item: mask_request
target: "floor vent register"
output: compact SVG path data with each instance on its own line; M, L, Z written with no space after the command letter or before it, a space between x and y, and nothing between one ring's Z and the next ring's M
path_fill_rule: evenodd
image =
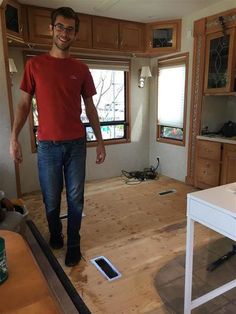
M107 258L103 256L100 256L90 260L92 264L94 264L97 269L105 276L107 280L112 281L121 277L121 273L117 270Z
M170 193L174 193L177 191L174 189L169 189L171 190L167 190L160 192L159 191L159 195L163 196L162 195L172 194Z

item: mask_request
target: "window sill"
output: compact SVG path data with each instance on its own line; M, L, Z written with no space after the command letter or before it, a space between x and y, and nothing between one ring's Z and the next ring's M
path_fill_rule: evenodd
M184 141L180 141L171 139L163 138L157 138L156 141L159 142L169 144L180 146L185 146L185 142Z
M104 142L105 146L119 144L123 144L130 143L130 140L128 139L120 139L118 140L104 140ZM97 146L97 142L96 141L94 142L87 142L87 147L93 147Z

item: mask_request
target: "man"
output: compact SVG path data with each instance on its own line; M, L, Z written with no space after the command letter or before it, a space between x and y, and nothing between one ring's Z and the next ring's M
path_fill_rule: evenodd
M18 137L30 111L32 96L36 96L39 119L38 136L38 164L39 178L45 206L50 235L49 245L54 249L60 249L64 244L60 214L61 193L63 188L63 181L65 182L68 211L67 240L67 250L65 260L66 266L73 266L79 263L81 258L80 245L80 229L84 198L85 163L86 151L85 130L80 119L81 109L81 95L85 103L86 113L97 139L97 156L96 163L101 164L105 159L106 154L104 144L102 139L99 121L96 109L93 103L92 97L96 92L91 75L87 66L79 61L70 57L69 49L78 34L79 22L78 16L71 8L62 7L52 11L50 28L53 39L53 44L49 53L32 58L27 62L21 86L22 94L15 116L10 144L10 152L16 163L22 162L22 152Z

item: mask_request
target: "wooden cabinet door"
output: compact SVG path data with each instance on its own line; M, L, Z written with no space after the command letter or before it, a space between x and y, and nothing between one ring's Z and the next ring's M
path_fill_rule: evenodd
M205 69L204 88L204 92L210 94L215 94L225 92L234 92L235 62L235 28L231 28L233 29L227 30L225 36L220 32L207 35L206 44L206 60Z
M222 169L221 180L221 184L225 184L229 183L236 182L236 145L232 144L224 144L223 149Z
M27 30L25 29L26 23L24 23L23 19L25 19L24 14L24 7L19 4L20 3L13 1L15 0L9 0L6 2L5 9L5 17L6 29L8 38L14 39L18 39L23 40L26 36Z
M144 25L146 24L138 23L121 21L119 25L120 35L120 50L125 51L137 52L141 52L144 51L144 34L145 30Z
M79 14L79 16L80 22L78 35L76 40L73 45L74 46L80 48L92 48L92 16L83 14Z
M101 49L118 50L119 48L119 21L113 19L101 17L93 17L92 29L93 31L93 48Z
M222 147L221 143L202 140L197 140L196 153L195 165L194 180L195 186L201 188L208 188L220 185L220 177L221 155L221 147Z
M197 161L195 169L195 185L200 188L209 188L211 187L218 186L220 182L220 163L214 160L210 160L201 158L198 158Z
M52 37L49 28L51 21L51 15L52 9L33 7L28 7L29 31L29 38L30 42L38 44L52 44ZM79 14L80 24L78 36L76 40L72 46L84 48L92 48L92 23L91 16L87 15Z
M30 43L43 44L52 44L52 37L50 33L49 26L51 22L51 15L52 9L33 7L28 7L28 12L29 34L29 41Z
M167 21L152 23L148 23L146 27L147 31L146 48L147 52L152 52L160 54L164 54L169 53L176 52L180 50L181 36L181 20L171 20Z

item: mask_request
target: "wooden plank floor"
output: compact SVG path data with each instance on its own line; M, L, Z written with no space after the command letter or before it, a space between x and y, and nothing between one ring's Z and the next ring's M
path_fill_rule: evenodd
M128 185L120 178L93 181L86 183L84 215L81 232L82 252L86 260L73 268L64 267L64 257L66 248L53 252L88 307L95 314L127 314L131 313L160 314L168 313L163 301L159 295L154 282L160 268L185 251L186 223L186 194L195 190L194 188L176 180L162 176L157 180L150 180L134 185ZM48 241L48 234L43 205L40 193L32 193L23 197L29 210L29 216ZM101 255L107 257L121 273L122 277L110 283L91 263L90 259ZM202 226L197 223L195 245L199 246L219 237L216 233ZM175 188L175 193L160 196L159 192ZM62 212L66 212L66 205L65 196L63 196L62 205ZM63 220L64 233L66 237L66 220Z

